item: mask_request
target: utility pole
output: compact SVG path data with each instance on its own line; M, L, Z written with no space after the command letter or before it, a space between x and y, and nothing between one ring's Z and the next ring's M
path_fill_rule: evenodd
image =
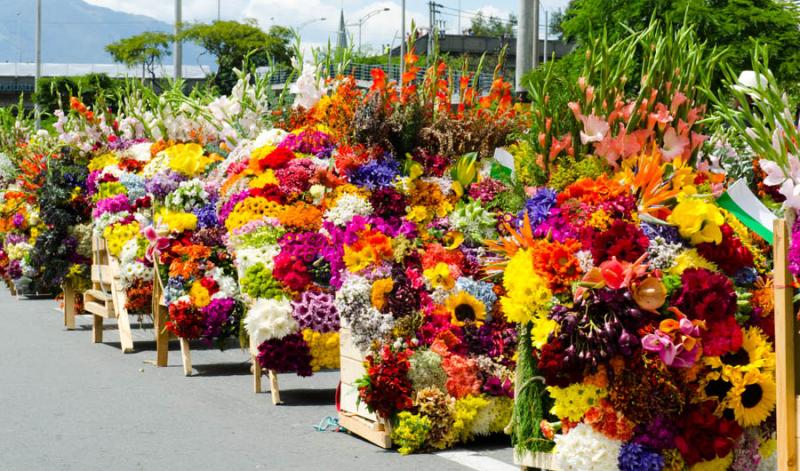
M517 93L524 93L524 88L522 85L522 76L532 67L531 53L533 50L533 24L532 0L520 0L519 21L518 25L516 51L515 72L515 89Z
M174 22L175 20L174 29L175 38L174 41L174 78L176 81L182 78L182 43L179 37L181 31L182 13L182 0L175 0Z
M405 58L406 24L406 0L401 0L401 26L400 49L400 82L402 85L402 77L404 73L405 69Z
M460 35L463 33L461 27L461 16L462 12L461 7L461 0L458 0L458 27L457 34Z
M533 35L532 66L533 70L539 66L539 24L540 18L539 14L540 10L540 0L533 0L533 5L532 9L533 17L532 21L533 27Z
M548 10L545 9L544 14L545 21L544 26L545 29L544 34L544 47L543 62L546 63L548 62L548 43L549 29Z
M219 0L217 1L218 5L218 11L217 20L218 22L221 21L221 0Z
M41 0L36 0L36 8L35 15L36 19L35 30L35 79L34 94L38 89L41 78L41 27L42 23L41 18L42 11L41 10ZM35 126L38 130L40 127L40 112L41 112L38 102L35 105Z

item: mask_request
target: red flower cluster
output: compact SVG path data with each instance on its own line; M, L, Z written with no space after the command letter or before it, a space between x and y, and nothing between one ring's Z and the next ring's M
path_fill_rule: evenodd
M543 346L538 356L538 367L539 371L546 380L546 384L561 387L566 387L573 383L580 382L583 374L583 369L572 368L568 368L564 361L565 355L565 349L558 339L552 339Z
M599 261L611 260L614 256L620 261L634 262L646 252L649 244L649 240L638 226L621 220L615 220L609 229L603 232L597 233L591 238L590 246L588 248L591 252L594 260Z
M682 283L681 290L675 293L671 303L691 319L697 319L705 321L705 328L702 332L702 341L704 354L708 356L716 356L740 349L743 340L741 331L735 319L737 297L730 279L722 274L713 272L702 268L691 268L684 271L681 278Z
M270 201L280 204L285 204L285 196L283 192L280 187L274 184L268 184L260 188L253 188L249 190L249 196L254 197L262 197Z
M186 301L177 301L169 305L169 318L166 324L167 330L172 333L181 338L192 339L196 339L200 337L205 329L204 320L202 313L194 308L190 302Z
M300 376L311 376L312 373L310 348L300 333L294 333L279 339L271 339L264 342L258 347L259 351L257 359L261 367L265 369L274 370L280 373L296 372Z
M300 260L296 257L285 252L281 252L274 260L274 266L272 274L274 278L278 280L290 289L294 291L302 291L312 282L312 277L308 270L307 266Z
M389 345L383 345L378 359L373 355L367 356L366 360L368 383L363 387L359 387L359 396L367 405L370 410L387 419L396 413L413 407L413 386L408 376L410 365L409 359L414 352L408 349L393 353Z
M258 161L258 165L262 171L268 168L273 169L277 169L282 167L295 158L294 154L290 150L280 147L274 150Z
M728 224L724 224L720 227L723 237L721 244L716 244L709 242L699 244L695 247L703 257L717 264L722 271L729 276L733 276L741 269L754 266L753 255L748 249L744 247L740 240L734 233L733 229Z
M691 466L701 461L707 461L726 456L731 452L737 440L742 434L742 429L735 421L722 418L717 418L714 414L715 405L713 401L708 401L703 403L691 405L687 413L680 416L680 420L677 424L679 431L675 439L675 444L687 465Z

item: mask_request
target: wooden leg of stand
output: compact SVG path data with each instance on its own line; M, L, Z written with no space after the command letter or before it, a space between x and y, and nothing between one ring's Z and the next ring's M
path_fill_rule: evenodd
M74 290L70 287L65 287L63 293L64 291L64 321L65 327L69 330L73 330L75 327L75 294Z
M165 328L166 320L166 309L160 306L156 306L154 313L154 328L156 332L156 349L157 351L156 366L161 367L166 367L168 363L169 333Z
M254 392L259 395L262 391L262 369L255 356L252 356L252 368L253 378Z
M185 376L191 376L192 372L192 364L189 343L187 339L181 338L180 343L182 359L184 372Z
M93 335L93 343L103 343L103 317L94 314L93 319L93 327L92 331Z
M123 353L128 353L134 351L133 344L132 333L128 314L126 310L122 310L117 320L119 333L120 337L121 349Z
M269 374L271 391L272 400L274 405L283 404L280 398L280 394L278 382L278 378L277 373L273 370L269 370Z
M792 276L787 268L787 262L790 239L789 232L792 225L781 218L774 222L774 270L775 318L776 376L777 395L776 399L778 471L792 471L797 469L797 430L795 372L795 318L793 308Z

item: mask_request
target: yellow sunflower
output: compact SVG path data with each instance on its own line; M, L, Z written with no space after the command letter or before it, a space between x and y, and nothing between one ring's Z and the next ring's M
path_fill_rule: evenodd
M723 370L723 375L729 375L728 370L735 369L744 373L753 370L758 370L762 372L771 372L775 370L775 355L770 344L765 335L759 327L751 327L743 330L743 343L739 350L717 357L710 357L706 358L706 363L713 368Z
M486 317L486 308L484 304L473 296L466 292L461 291L456 294L449 296L446 301L445 305L451 314L451 323L458 326L463 326L466 321L473 321L477 323L482 323Z
M733 410L736 421L743 427L757 426L769 417L776 404L776 386L775 381L771 374L762 373L753 369L734 380L734 384L727 397L728 407Z

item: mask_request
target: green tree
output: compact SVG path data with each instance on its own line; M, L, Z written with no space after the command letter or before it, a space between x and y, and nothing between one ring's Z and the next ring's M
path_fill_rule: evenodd
M614 41L629 35L629 29L643 30L653 17L662 19L676 30L685 20L695 27L699 39L713 46L727 47L729 51L727 58L728 63L739 71L748 68L753 38L769 47L769 63L777 78L782 81L795 81L800 71L800 49L786 46L800 43L800 11L795 3L782 0L572 0L563 15L560 27L566 39L577 41L582 46L586 45L591 34L597 34L606 28L609 41Z
M517 23L517 18L513 13L509 14L508 21L494 16L485 17L480 11L471 19L471 25L468 31L469 35L491 37L514 36Z
M154 84L156 79L155 70L155 65L161 63L162 59L170 54L169 45L172 40L172 35L164 32L145 32L134 36L124 38L107 45L104 49L111 54L114 61L129 66L134 66L141 65L142 69L142 80L144 81L146 72L148 71Z
M229 92L237 80L233 69L242 67L244 63L255 67L267 65L271 59L277 63L288 64L290 59L289 45L293 32L288 28L275 25L266 32L262 31L252 19L244 22L230 21L216 21L209 24L197 23L186 26L181 32L180 38L195 42L216 58L218 69L213 79L213 83L223 93Z

